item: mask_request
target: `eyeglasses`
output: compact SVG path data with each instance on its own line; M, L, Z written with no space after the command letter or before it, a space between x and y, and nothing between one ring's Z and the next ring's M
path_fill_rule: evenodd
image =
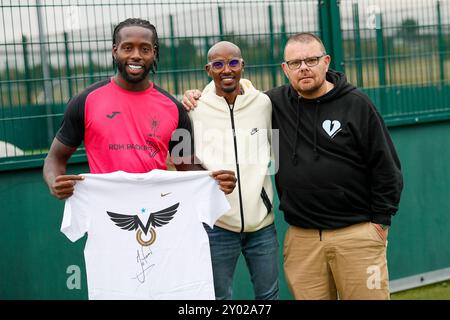
M209 62L208 65L215 71L222 71L225 67L225 65L229 65L227 66L232 70L237 70L240 68L241 68L243 60L241 59L239 59L235 58L237 59L232 59L226 62L227 61L221 60L217 60Z
M305 62L306 66L311 67L317 66L321 58L325 56L327 54L322 54L324 55L314 57L310 57L305 59L296 59L288 61L285 62L285 63L289 68L291 70L295 70L300 68L302 64L302 62Z

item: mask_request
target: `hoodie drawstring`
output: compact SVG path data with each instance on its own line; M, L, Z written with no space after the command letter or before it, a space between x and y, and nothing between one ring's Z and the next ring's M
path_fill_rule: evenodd
M316 107L315 105L314 122L313 126L314 134L314 144L313 148L314 156L314 160L316 161L318 160L320 156L317 150L317 118L320 100L317 100Z
M298 162L298 157L296 152L298 139L298 135L300 120L299 110L300 108L300 96L298 99L298 105L296 109L296 116L295 135L294 140L293 153L291 159L294 166L296 166Z
M298 138L300 126L300 101L301 97L299 97L298 100L298 105L296 109L296 118L295 133L293 149L292 155L291 159L294 166L298 165L298 158L296 150L297 150ZM317 100L314 113L313 134L313 155L314 161L317 161L320 157L317 146L317 132L318 130L317 125L318 119L318 115L320 100Z

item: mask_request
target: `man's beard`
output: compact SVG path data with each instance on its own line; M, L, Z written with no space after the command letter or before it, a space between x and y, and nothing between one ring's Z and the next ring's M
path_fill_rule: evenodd
M321 89L325 82L325 79L323 79L320 83L316 83L312 86L311 87L302 89L300 85L298 85L298 87L297 91L301 93L302 92L310 94L312 94L319 91Z
M127 73L125 64L117 60L116 59L116 64L119 72L124 79L128 82L133 83L138 83L145 79L150 71L151 71L151 66L149 67L143 66L144 70L144 72L138 76L131 76L131 75Z

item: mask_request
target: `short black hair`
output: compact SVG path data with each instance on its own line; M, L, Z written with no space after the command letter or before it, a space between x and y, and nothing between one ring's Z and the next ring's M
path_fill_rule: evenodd
M319 37L312 33L306 32L302 32L293 35L289 37L286 43L285 48L286 48L288 44L295 42L306 43L314 42L314 41L319 43L321 47L322 52L325 56L326 50L324 45L322 41Z
M149 21L137 18L129 18L119 23L114 29L113 34L113 47L117 44L119 40L119 33L122 28L132 26L137 26L149 29L153 35L153 42L155 53L155 58L153 64L151 68L152 73L155 73L157 69L157 62L159 59L159 45L157 32L155 26L149 22Z

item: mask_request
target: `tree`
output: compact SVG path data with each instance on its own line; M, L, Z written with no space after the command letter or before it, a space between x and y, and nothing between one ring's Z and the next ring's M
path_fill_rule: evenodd
M413 41L417 39L418 37L419 26L417 21L415 19L411 18L407 18L402 21L400 25L400 29L398 33L399 37L403 38L406 41Z

